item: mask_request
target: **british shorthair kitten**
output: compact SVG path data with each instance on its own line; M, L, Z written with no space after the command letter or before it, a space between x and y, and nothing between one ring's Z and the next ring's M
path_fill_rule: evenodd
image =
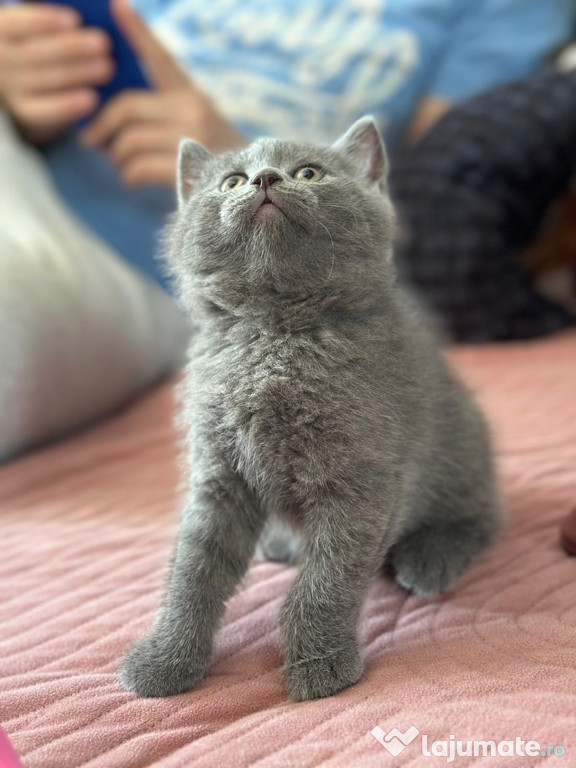
M120 672L124 687L146 697L183 693L203 678L211 662L214 635L228 599L241 580L257 548L263 557L301 564L298 575L283 605L280 621L285 658L284 677L290 695L297 701L329 696L357 682L364 671L356 637L356 618L369 580L386 565L402 587L424 596L450 590L478 552L492 540L499 526L500 509L486 424L467 392L443 360L426 323L396 283L392 255L395 221L386 183L386 156L375 122L369 117L360 120L330 148L263 139L242 150L215 157L194 141L182 142L179 164L179 209L169 229L167 257L184 305L194 323L181 412L187 432L187 494L163 607L150 633L132 648Z

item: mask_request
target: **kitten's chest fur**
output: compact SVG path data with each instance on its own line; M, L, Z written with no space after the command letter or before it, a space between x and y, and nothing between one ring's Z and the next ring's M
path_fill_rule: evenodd
M216 432L223 448L229 455L236 470L255 488L265 493L273 488L291 502L325 476L326 444L337 445L344 451L349 436L345 427L346 412L354 396L346 393L345 380L354 356L329 333L319 332L267 336L261 336L240 344L233 344L221 351L211 365L216 385L209 396L216 421Z

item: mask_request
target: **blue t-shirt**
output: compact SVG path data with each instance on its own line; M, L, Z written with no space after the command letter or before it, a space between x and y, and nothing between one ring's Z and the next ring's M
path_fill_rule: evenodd
M550 51L567 39L576 17L574 0L274 0L132 0L165 45L212 99L222 114L250 139L262 134L316 142L331 142L362 114L374 113L393 152L420 100L430 93L457 103L496 84L532 73ZM158 277L154 257L158 233L175 200L171 191L157 189L125 190L112 166L101 152L79 147L71 137L48 149L45 155L60 193L77 215L126 259L144 271Z

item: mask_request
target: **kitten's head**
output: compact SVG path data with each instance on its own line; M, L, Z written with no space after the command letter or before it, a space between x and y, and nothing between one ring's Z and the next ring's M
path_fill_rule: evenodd
M318 147L263 138L242 150L214 156L194 141L184 139L180 148L178 185L179 207L171 229L167 257L185 305L196 314L200 306L258 319L305 325L320 314L368 308L391 281L391 243L394 233L394 217L386 186L387 161L380 136L372 117L361 118L332 147Z

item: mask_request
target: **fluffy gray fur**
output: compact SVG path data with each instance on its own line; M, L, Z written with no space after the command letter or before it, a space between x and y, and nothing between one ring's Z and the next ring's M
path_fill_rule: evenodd
M214 636L226 602L243 576L257 547L264 557L301 563L299 574L284 603L280 621L285 657L284 677L290 694L297 701L329 696L358 681L364 671L355 635L359 606L370 578L387 563L399 584L421 596L449 591L477 553L490 542L499 526L499 504L486 425L470 396L442 359L428 327L395 282L392 254L395 215L386 188L386 157L373 119L363 118L329 149L263 139L243 150L215 157L190 140L181 147L179 186L180 206L169 233L168 260L196 330L191 346L183 402L183 418L187 433L188 492L163 607L150 633L131 649L120 674L125 688L144 696L165 696L186 691L203 679L211 660ZM316 167L323 175L317 182L294 178L299 167ZM229 192L220 188L230 174L242 174L247 182ZM278 178L268 189L253 182L261 176Z

